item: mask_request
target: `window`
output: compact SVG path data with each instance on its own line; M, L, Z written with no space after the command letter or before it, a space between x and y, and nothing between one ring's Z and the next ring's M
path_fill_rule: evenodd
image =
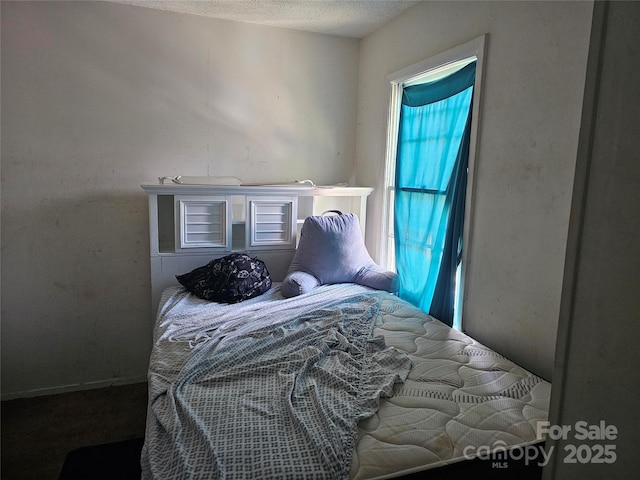
M414 271L407 275L407 269L415 268L416 258L428 263L430 255L439 266L446 227L442 228L438 215L450 207L444 204L452 184L451 179L460 138L466 131L468 147L468 168L460 171L466 183L461 187L466 195L462 236L462 246L467 245L469 237L472 199L473 174L480 94L480 86L484 49L484 36L390 75L391 93L388 127L384 201L384 208L388 222L383 225L383 239L380 257L387 268L398 271L401 278L401 296L428 311L435 288L435 276L428 281L419 278L426 270ZM424 108L406 108L409 96L425 94L439 79L448 78L439 84L445 84L455 77L464 76L464 71L473 88L455 95L452 101L438 101ZM462 260L455 274L455 291L450 293L454 315L448 320L457 328L461 328L464 273L467 248L462 248ZM441 168L426 173L420 164L406 169L405 155L417 153L416 148L430 150L429 158L437 157ZM437 139L428 139L418 122L425 122L425 118L448 118L448 131L436 130ZM472 113L470 126L464 130L470 108ZM407 232L408 228L420 229L416 237L415 232ZM423 284L412 285L415 279L424 280ZM455 145L450 151L440 145ZM414 119L414 111L425 110ZM399 232L403 238L396 238L395 232ZM396 253L396 241L401 249ZM412 227L408 227L407 219L411 220ZM405 107L401 106L404 93ZM402 115L403 129L399 128ZM435 299L440 299L442 295L436 294ZM440 283L437 291L442 294Z

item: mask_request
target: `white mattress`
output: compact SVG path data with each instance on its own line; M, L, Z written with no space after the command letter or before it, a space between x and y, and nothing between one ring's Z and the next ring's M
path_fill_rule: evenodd
M344 284L320 287L310 294L284 300L277 285L263 296L235 305L222 305L205 302L187 294L180 286L164 291L154 334L154 346L150 366L150 405L172 381L191 354L199 345L209 341L232 342L235 335L245 328L232 320L239 314L253 319L251 328L279 317L286 318L293 311L311 311L326 300L369 292L381 300L374 335L383 335L387 345L407 353L413 364L406 381L395 386L393 397L381 399L377 413L359 423L357 444L352 458L349 476L354 479L389 478L469 459L475 455L478 447L502 449L536 442L536 422L547 420L551 385L469 337L445 325L395 296L355 285Z
M394 396L389 399L382 399L377 414L359 423L359 439L351 470L351 477L355 479L388 478L476 457L478 447L496 449L536 443L536 422L547 421L551 388L550 384L464 334L447 326L407 303L390 295L383 300L378 326L373 333L385 336L386 343L408 353L412 361L412 368L404 384L397 386Z

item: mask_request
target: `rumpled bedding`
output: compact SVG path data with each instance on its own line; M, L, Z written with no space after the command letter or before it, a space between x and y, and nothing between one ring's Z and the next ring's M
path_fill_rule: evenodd
M347 478L357 438L357 422L371 416L378 409L379 397L392 395L393 386L406 378L411 365L407 356L396 349L387 347L382 337L371 336L383 297L375 293L362 291L336 300L336 287L327 287L306 299L282 300L276 290L260 301L237 306L227 306L197 301L180 288L165 292L159 315L149 373L150 400L145 444L142 457L143 479L236 478Z
M479 449L505 452L505 448L520 447L541 441L536 436L537 423L548 419L550 384L466 335L447 326L395 296L352 284L321 286L310 293L284 300L277 285L262 296L229 307L200 300L178 287L166 290L161 300L149 370L149 403L146 440L142 456L143 478L348 478L356 479L391 478L477 457ZM302 347L287 340L293 337L305 338ZM284 358L292 359L298 374L284 364ZM348 388L342 391L324 387L341 383ZM327 335L319 336L321 328L327 327ZM280 438L290 435L291 443Z

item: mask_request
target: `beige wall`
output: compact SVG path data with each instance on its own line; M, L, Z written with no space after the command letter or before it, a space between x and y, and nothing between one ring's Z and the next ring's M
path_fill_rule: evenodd
M2 392L4 397L23 392L39 393L145 379L150 346L151 324L147 202L140 184L157 181L158 176L187 175L235 175L246 181L269 182L310 178L321 184L348 181L354 160L359 42L355 40L210 19L100 2L2 2Z
M387 75L484 34L488 36L475 184L475 194L463 323L468 333L540 375L550 379L552 373L572 185L588 50L592 2L423 2L362 40L360 57L356 176L359 183L375 187L375 193L370 198L367 231L368 246L373 253L380 248L375 234L380 228L389 83Z
M2 393L6 396L145 379L150 344L150 295L146 198L139 185L166 175L237 175L247 181L277 181L311 178L320 183L342 182L355 176L359 184L377 187L369 205L367 237L372 254L377 253L388 98L386 75L485 33L489 35L477 165L476 192L465 317L467 329L479 339L543 376L551 374L591 16L591 2L424 2L361 41L95 2L2 2Z

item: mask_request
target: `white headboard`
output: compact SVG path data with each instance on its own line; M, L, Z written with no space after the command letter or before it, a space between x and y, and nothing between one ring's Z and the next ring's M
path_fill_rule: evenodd
M162 291L171 286L179 285L175 277L232 252L244 252L265 262L273 281L282 281L294 255L300 228L308 215L319 215L328 209L357 213L364 236L367 198L372 191L370 187L320 187L304 184L248 186L244 185L168 184L146 184L141 186L149 196L149 217L152 313L154 320Z

